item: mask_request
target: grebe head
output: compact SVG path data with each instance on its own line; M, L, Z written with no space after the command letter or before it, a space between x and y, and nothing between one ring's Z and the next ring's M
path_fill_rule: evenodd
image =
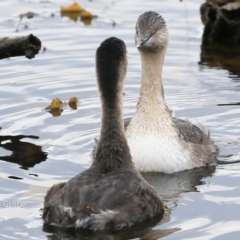
M136 47L140 50L156 50L160 48L162 48L166 46L168 42L168 32L167 28L166 23L162 16L157 13L152 11L148 11L140 15L137 21L136 26L135 43Z
M127 70L127 54L126 47L125 43L121 40L115 37L111 37L102 42L97 50L96 55L96 73L98 82L99 90L104 101L115 101L116 95L121 94L123 89L125 77Z

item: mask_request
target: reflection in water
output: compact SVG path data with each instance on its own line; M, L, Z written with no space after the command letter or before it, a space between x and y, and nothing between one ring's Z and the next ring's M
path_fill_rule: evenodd
M57 117L60 116L63 111L63 109L59 108L54 108L47 111L51 114L52 114L53 117Z
M71 101L73 102L69 101L71 102L68 102L69 107L74 110L78 109L77 108L77 102Z
M180 193L189 192L197 192L197 190L196 186L202 185L206 183L201 179L212 176L215 171L215 166L210 166L208 167L197 168L193 169L179 172L171 173L173 174L157 173L150 172L148 173L141 173L147 182L152 185L161 197L169 199L173 198L178 197Z
M200 11L202 22L205 26L203 35L203 39L204 43L216 43L230 45L230 46L234 45L236 46L240 44L240 36L239 32L240 28L240 2L236 3L236 2L230 0L226 1L218 0L209 0L200 6Z
M238 3L231 1L209 0L207 2L201 5L200 10L201 18L202 22L205 26L202 38L202 42L200 58L201 58L200 64L207 65L211 67L225 69L235 76L229 76L235 80L239 80L240 74L240 18L240 2Z
M236 103L231 103L221 104L217 104L217 106L228 106L235 105L237 105L235 106L240 105L240 102L234 102Z
M14 176L9 176L8 178L16 180L23 180L23 178Z
M137 230L127 232L127 231L117 233L92 232L84 230L85 231L75 231L75 229L71 229L65 230L52 226L44 225L43 227L43 231L48 233L52 233L53 234L47 236L47 239L52 240L75 240L79 239L84 240L125 240L129 239L138 238L142 240L156 240L166 236L180 230L179 228L174 228L162 230L152 230L145 225L141 230L140 225Z
M212 176L215 171L216 166L211 166L207 167L197 168L194 169L178 172L172 174L158 173L142 173L143 176L148 183L151 184L161 197L163 199L164 203L167 207L167 210L163 219L160 223L164 223L170 221L171 210L176 207L178 202L178 198L181 193L190 192L196 192L199 190L195 187L206 183L202 180L204 178Z
M61 12L61 17L67 17L76 22L79 20L85 24L83 25L90 25L92 21L93 17L83 17L81 16L81 12Z
M200 56L200 60L199 64L202 65L206 65L210 67L211 68L218 68L227 70L231 73L229 77L231 78L235 81L240 81L240 48L238 47L223 46L216 44L205 44L204 41L202 43Z
M38 139L40 137L29 135L19 135L15 136L0 136L0 147L1 147L6 150L11 151L12 151L12 154L8 156L0 156L0 160L2 160L8 162L19 164L22 168L27 170L28 168L33 167L34 167L34 165L46 160L47 158L47 153L42 151L42 147L34 144L33 143L25 142L20 141L21 139L26 138ZM9 141L5 143L1 143L5 141Z

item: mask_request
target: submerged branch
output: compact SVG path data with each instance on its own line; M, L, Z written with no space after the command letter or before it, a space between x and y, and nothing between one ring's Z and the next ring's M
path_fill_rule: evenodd
M21 56L25 56L29 59L34 58L41 48L41 41L35 36L31 34L27 36L15 37L10 37L0 38L0 60L3 59L11 57Z

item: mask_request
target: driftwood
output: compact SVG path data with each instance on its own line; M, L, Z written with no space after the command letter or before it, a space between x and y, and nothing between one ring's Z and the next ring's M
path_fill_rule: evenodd
M25 56L29 59L34 58L41 48L41 41L35 36L31 34L27 36L15 37L10 37L0 38L0 59L3 59L11 57L21 56Z

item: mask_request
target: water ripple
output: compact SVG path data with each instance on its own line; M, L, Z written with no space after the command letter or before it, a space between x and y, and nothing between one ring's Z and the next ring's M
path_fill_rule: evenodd
M128 51L129 65L124 92L124 116L133 116L139 95L141 65L140 58L133 41L135 22L139 14L148 9L159 11L165 18L170 32L170 40L163 70L163 81L167 103L177 117L188 118L196 124L201 123L209 130L220 149L220 160L226 163L240 159L239 105L229 104L239 102L239 76L236 72L237 67L205 61L202 55L200 46L203 27L200 22L199 7L202 1L178 1L174 0L160 1L155 0L143 1L81 1L83 7L100 16L86 27L81 21L74 22L66 17L61 18L59 11L60 5L68 5L66 1L53 0L48 3L40 4L38 0L16 0L12 1L2 0L0 6L2 11L0 19L2 36L20 36L32 33L40 38L47 51L39 53L32 61L21 57L1 60L0 83L0 119L1 134L0 139L0 198L0 211L1 239L51 239L48 232L44 230L40 217L44 194L53 184L67 180L87 168L91 163L90 153L94 142L93 138L99 135L101 123L101 113L99 95L97 91L95 76L95 51L101 41L110 36L122 38L126 43ZM144 176L160 194L168 208L166 215L161 225L156 227L146 239L155 239L159 236L169 239L235 239L239 237L240 163L221 164L213 168L188 171L171 175L161 174L145 174ZM73 95L79 99L76 109L72 109L66 104L61 111L54 114L44 110L55 97L67 102ZM23 20L20 24L18 15L27 11L33 11L39 14L36 18ZM24 207L14 207L14 204L23 204ZM112 27L112 20L116 21L116 27ZM28 138L29 134L37 138ZM3 205L6 201L9 206Z

